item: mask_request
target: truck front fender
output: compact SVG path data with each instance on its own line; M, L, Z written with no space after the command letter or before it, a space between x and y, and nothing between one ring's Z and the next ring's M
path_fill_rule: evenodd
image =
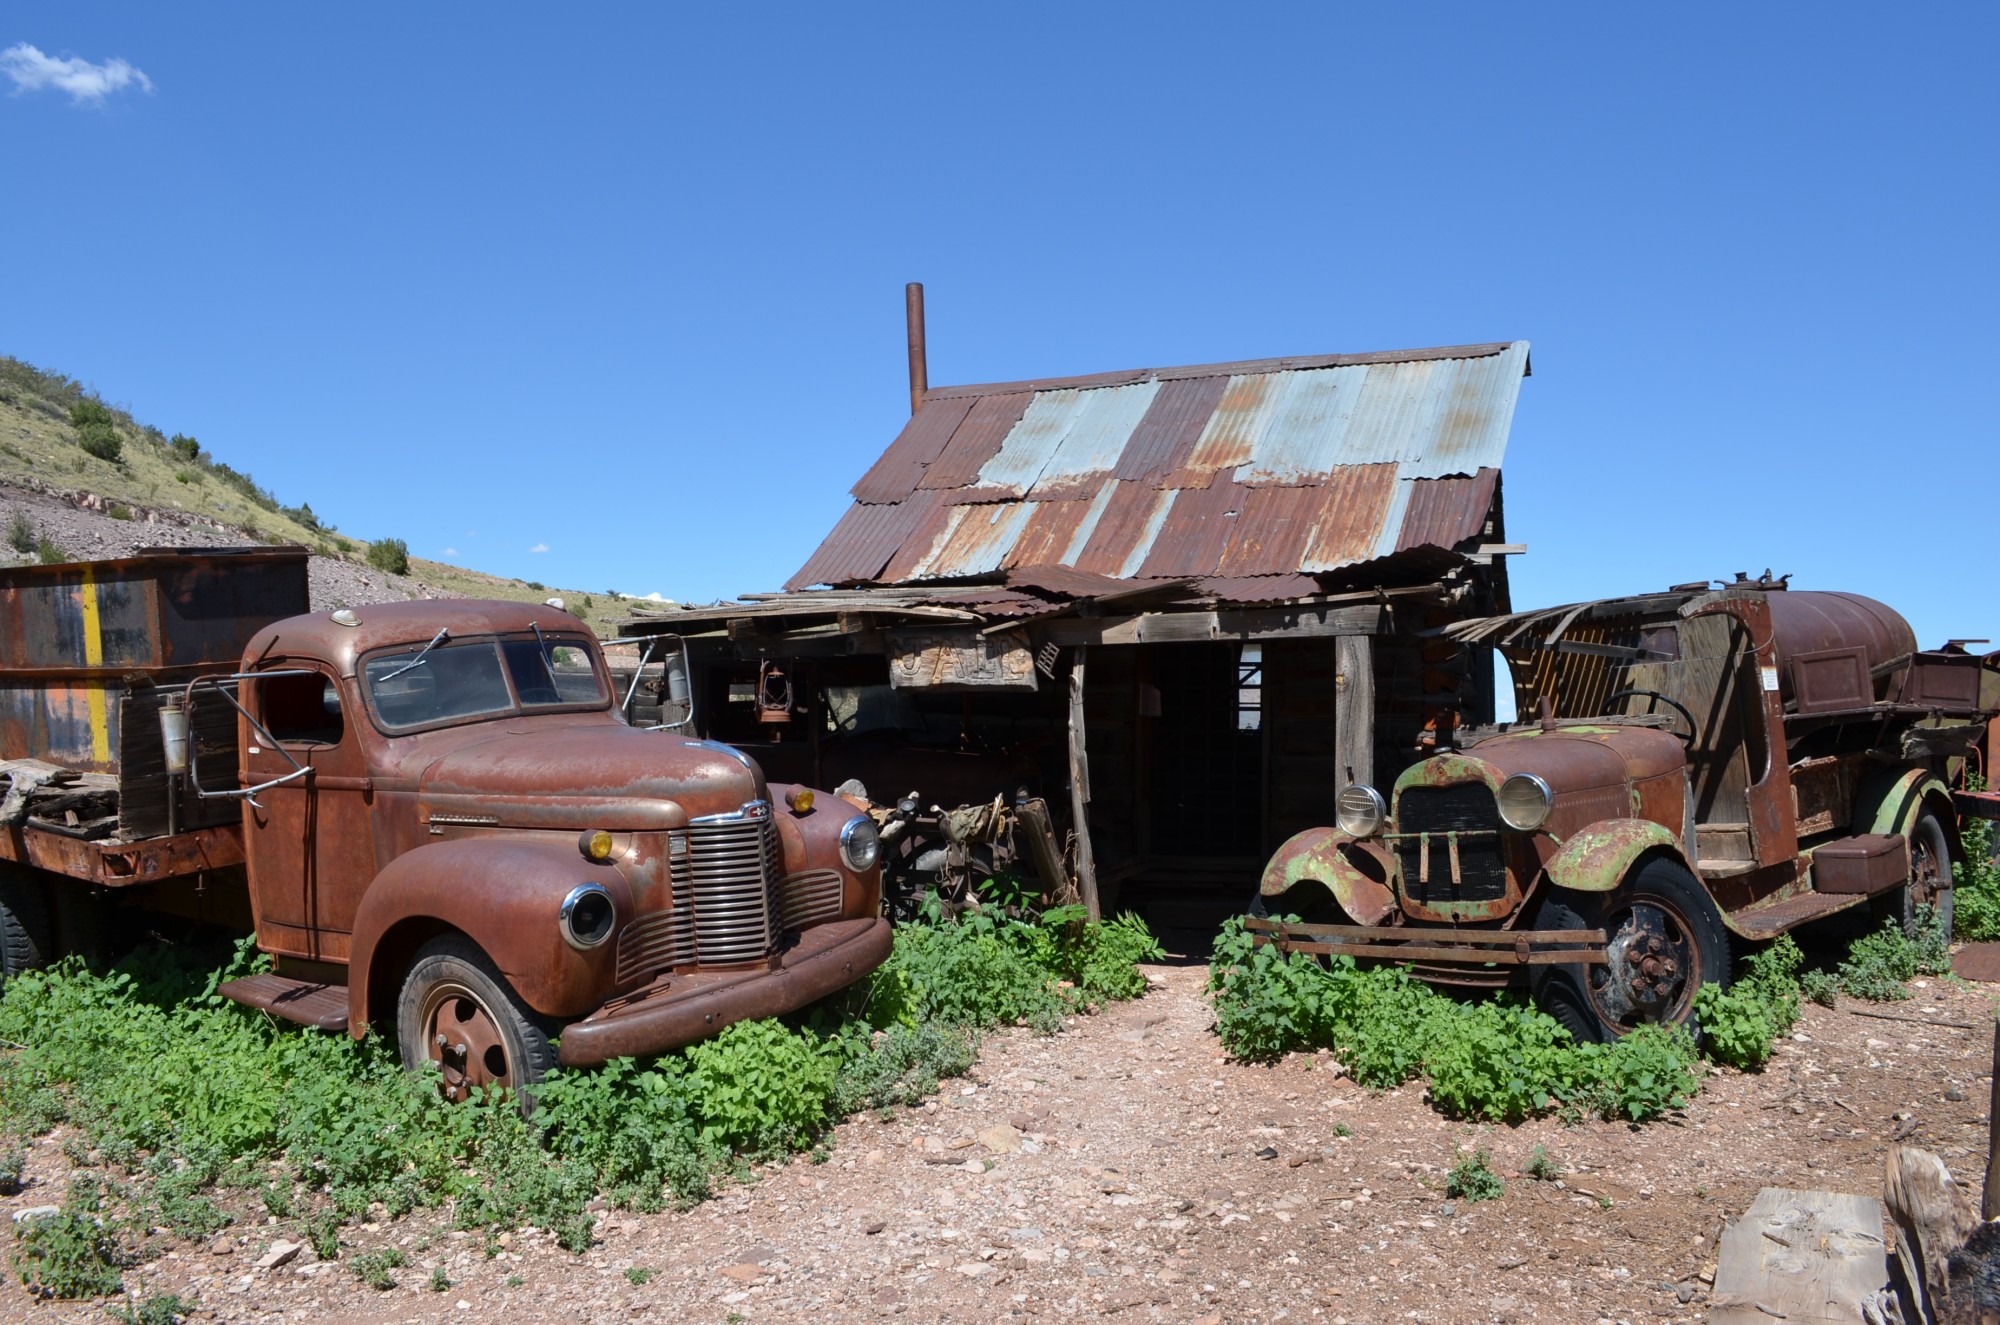
M1393 859L1380 843L1355 839L1335 829L1312 828L1292 836L1276 852L1266 867L1260 882L1260 895L1269 903L1313 883L1325 888L1339 908L1356 924L1378 925L1396 908L1391 884L1395 867ZM1281 909L1305 914L1305 908L1279 905Z
M479 945L529 1007L548 1017L577 1016L596 1009L613 993L616 939L586 952L570 947L557 925L561 904L571 890L584 882L603 885L614 903L620 929L635 913L631 889L616 867L590 864L570 843L507 837L477 837L427 845L397 857L372 881L358 909L349 965L349 1026L358 1037L371 1021L392 1018L403 977L417 949L431 938L455 929Z
M1665 850L1686 867L1687 862L1681 843L1669 829L1646 819L1621 819L1598 822L1572 835L1548 862L1547 873L1556 886L1580 892L1607 892L1617 887L1640 857L1649 852Z

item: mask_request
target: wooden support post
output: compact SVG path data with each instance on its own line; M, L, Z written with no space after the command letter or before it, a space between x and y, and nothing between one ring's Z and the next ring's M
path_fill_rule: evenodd
M1347 635L1335 638L1336 659L1335 735L1338 790L1355 783L1373 784L1374 716L1375 706L1371 638Z
M1094 922L1102 919L1088 820L1088 804L1090 800L1088 760L1085 739L1084 691L1085 679L1084 651L1079 647L1070 676L1069 763L1073 823L1077 841L1076 862L1079 889L1090 920Z
M1993 1079L1991 1086L1989 1109L1989 1151L1981 1204L1982 1219L1990 1221L2000 1216L2000 1123L1995 1122L1996 1114L2000 1114L2000 1021L1996 1021L1994 1034Z

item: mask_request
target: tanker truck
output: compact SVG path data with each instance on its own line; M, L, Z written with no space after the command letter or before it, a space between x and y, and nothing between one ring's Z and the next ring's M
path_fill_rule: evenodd
M886 959L892 936L881 912L877 830L861 806L805 787L768 782L755 763L731 747L629 725L611 688L600 644L580 620L553 606L440 599L309 612L305 549L150 550L123 560L0 569L0 916L0 980L68 952L97 953L114 914L178 915L251 933L272 969L221 986L230 999L324 1032L393 1032L408 1067L435 1065L447 1096L531 1085L554 1066L585 1067L682 1046L742 1019L784 1014L851 985Z
M1309 828L1286 841L1266 865L1248 923L1260 940L1290 950L1407 963L1431 983L1479 988L1524 987L1579 1039L1612 1039L1645 1022L1686 1022L1702 983L1726 984L1744 947L1845 911L1912 924L1927 907L1949 928L1958 837L1946 766L1983 732L1980 677L1992 662L1954 645L1920 652L1908 623L1888 606L1856 594L1798 591L1769 577L1457 622L1439 633L1465 647L1497 650L1512 674L1517 721L1456 729L1449 714L1432 724L1432 747L1384 788L1355 783L1337 791L1333 826Z

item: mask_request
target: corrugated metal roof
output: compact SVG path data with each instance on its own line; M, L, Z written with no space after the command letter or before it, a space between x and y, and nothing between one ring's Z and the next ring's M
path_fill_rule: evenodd
M1530 368L1526 341L1390 353L1268 360L932 390L908 425L853 490L857 502L788 586L959 579L1036 566L1062 566L1113 578L1212 578L1219 584L1274 576L1329 573L1424 548L1451 550L1481 535L1491 510L1520 383Z

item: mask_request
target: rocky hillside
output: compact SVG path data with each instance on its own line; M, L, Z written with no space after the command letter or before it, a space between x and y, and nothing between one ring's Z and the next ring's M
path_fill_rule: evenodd
M136 421L128 411L108 404L73 379L0 355L0 565L39 560L95 559L127 555L141 547L295 542L313 549L312 590L315 608L425 597L473 597L536 601L561 595L567 607L608 635L624 610L618 599L489 575L405 555L399 543L371 544L344 534L307 502L287 507L243 469L211 454L197 439Z

